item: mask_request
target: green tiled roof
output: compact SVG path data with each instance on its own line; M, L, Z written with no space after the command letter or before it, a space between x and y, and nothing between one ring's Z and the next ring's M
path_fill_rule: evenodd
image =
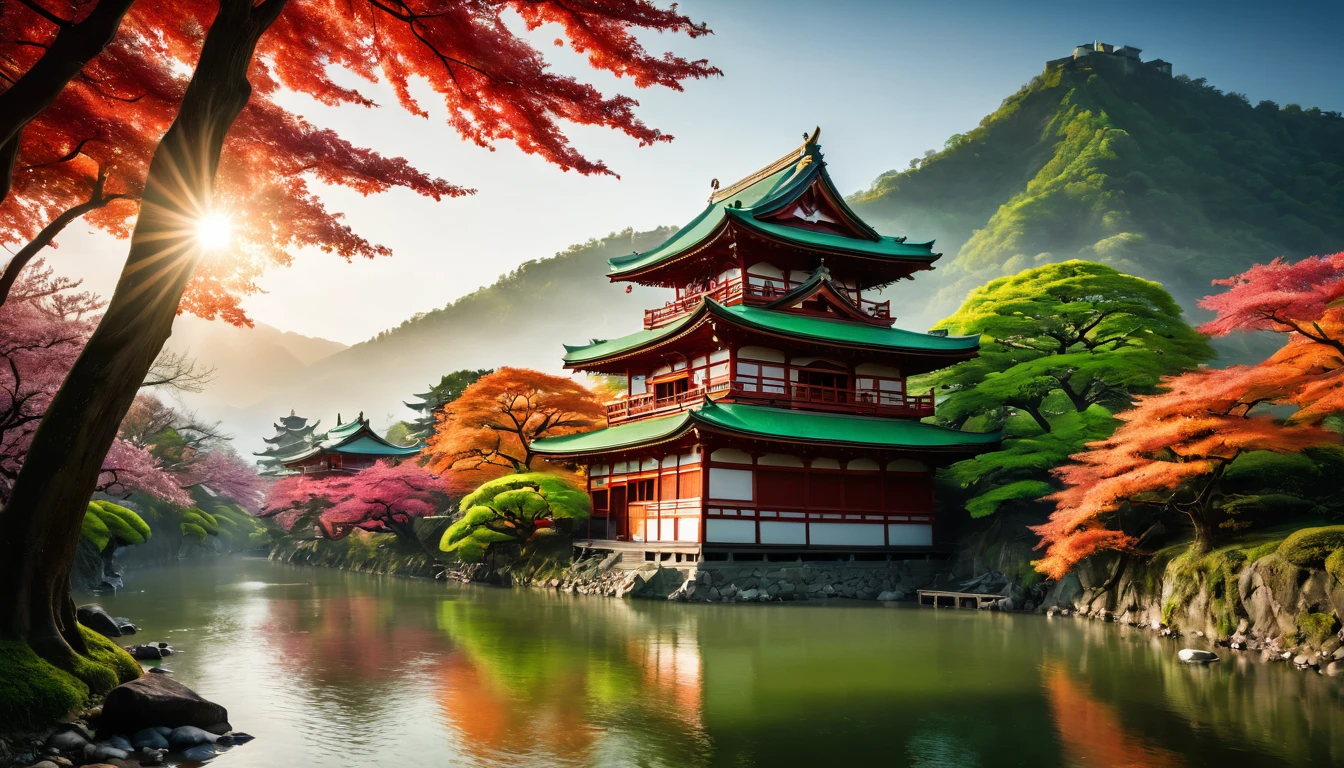
M939 256L932 251L932 243L908 243L902 238L880 236L854 214L847 206L829 178L815 135L794 156L785 158L758 173L762 177L736 191L731 189L716 195L706 209L662 244L649 251L614 257L609 260L610 277L623 277L670 260L694 248L712 236L730 220L768 236L806 247L902 261L911 259L931 262ZM856 238L760 221L755 217L779 210L807 189L816 180L830 188L843 213L873 238Z
M356 420L331 428L321 440L302 451L280 458L281 462L288 463L304 460L313 456L328 453L352 455L409 456L419 453L420 448L416 446L409 447L397 446L385 440L372 431L362 420Z
M656 443L679 436L689 427L690 411L670 416L645 419L590 432L533 440L532 447L534 452L542 454L576 454L607 451Z
M742 404L707 401L701 408L672 416L642 420L587 433L537 440L531 445L537 453L553 455L577 455L609 452L675 439L695 425L710 430L775 440L878 448L917 449L933 451L975 452L997 446L1001 439L1001 433L968 433L911 420L823 413Z
M828 342L834 345L878 349L883 351L940 354L973 352L979 348L979 336L940 336L894 328L834 320L748 306L743 304L727 306L707 298L700 308L682 319L663 328L642 331L615 339L598 341L586 346L566 346L565 364L571 366L592 362L653 345L701 322L707 313L740 326L799 339Z

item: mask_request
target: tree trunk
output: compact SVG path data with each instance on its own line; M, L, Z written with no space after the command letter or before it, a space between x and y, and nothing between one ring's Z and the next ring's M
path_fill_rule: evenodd
M1038 425L1042 428L1045 433L1051 433L1051 425L1044 417L1040 410L1039 403L1016 402L1011 404L1021 409L1031 415Z
M117 434L118 427L169 334L184 288L201 254L194 242L194 221L207 209L224 137L251 94L246 76L257 41L286 1L268 0L254 8L249 0L222 0L175 120L156 149L147 175L141 210L131 241L128 258L105 314L52 401L38 429L4 511L0 513L0 544L6 556L0 560L0 635L26 640L34 650L55 663L70 662L72 651L83 651L69 594L69 575L87 502L95 488L102 461Z
M135 0L100 0L89 14L81 22L62 24L59 32L41 58L8 89L0 94L0 202L4 201L10 189L22 131L31 121L52 104L72 78L112 41L123 17Z
M1084 395L1074 391L1066 377L1062 379L1058 379L1060 388L1066 395L1075 408L1076 412L1081 413L1087 410L1091 404Z

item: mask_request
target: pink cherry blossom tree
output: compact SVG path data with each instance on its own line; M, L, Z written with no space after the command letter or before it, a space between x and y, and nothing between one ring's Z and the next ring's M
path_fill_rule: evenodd
M14 284L7 302L0 306L0 504L4 503L24 461L31 441L52 397L92 332L103 304L93 293L79 291L79 282L56 276L40 259L32 264ZM119 496L136 489L174 504L190 505L191 499L179 479L167 472L150 452L119 438L110 448L101 469L96 490Z
M205 486L215 493L229 498L249 512L257 513L266 495L266 482L258 474L254 466L240 457L230 446L214 446L192 464L185 474L183 481L188 487Z
M356 474L338 474L319 477L297 476L283 479L271 487L261 516L274 518L280 527L291 530L310 521L327 539L341 539L355 529L393 533L402 540L419 545L412 529L412 519L429 515L447 506L448 499L439 480L411 460L396 464L381 462Z

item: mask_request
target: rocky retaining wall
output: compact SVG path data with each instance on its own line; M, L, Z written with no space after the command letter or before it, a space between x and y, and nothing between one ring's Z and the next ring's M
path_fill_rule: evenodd
M1292 662L1302 669L1318 669L1330 675L1344 675L1344 634L1338 617L1344 614L1344 581L1329 568L1296 566L1277 553L1242 564L1216 554L1199 558L1185 556L1166 562L1147 563L1129 558L1093 558L1054 585L1041 606L1051 617L1075 617L1128 624L1171 637L1193 636L1236 651L1256 653L1264 660Z
M773 602L843 598L878 601L912 600L916 590L930 584L944 563L925 560L895 560L887 562L830 561L786 563L750 562L714 562L675 564L644 563L633 569L620 567L619 553L601 557L595 556L578 561L562 571L524 580L515 575L511 583L575 594L701 602Z

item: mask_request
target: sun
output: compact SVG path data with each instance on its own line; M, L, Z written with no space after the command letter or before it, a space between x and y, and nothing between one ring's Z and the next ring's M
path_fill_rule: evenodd
M223 213L209 213L200 218L197 223L196 234L197 241L205 251L212 252L226 249L230 245L232 225L229 217Z

